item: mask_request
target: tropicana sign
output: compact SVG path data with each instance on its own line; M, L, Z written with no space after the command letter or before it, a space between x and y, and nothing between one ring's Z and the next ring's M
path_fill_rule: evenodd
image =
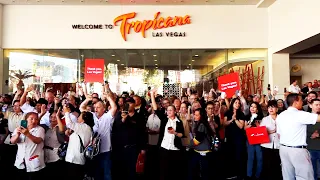
M120 28L120 32L122 37L126 42L127 36L132 30L137 33L141 33L141 34L145 39L146 32L152 28L153 30L171 28L169 27L182 26L187 24L191 24L191 18L188 14L183 17L182 16L178 16L170 17L172 16L162 17L160 16L160 12L155 13L153 20L137 20L130 22L129 21L136 17L136 12L130 12L132 13L124 14L119 16L114 19L113 24L73 24L72 27L74 29L112 29L117 26L118 22L121 22ZM153 32L152 35L154 37L160 37L164 36L164 34L168 37L185 37L186 33L184 32Z
M135 12L130 13L121 15L114 19L114 26L117 26L117 23L121 21L120 32L124 40L126 41L127 35L128 33L129 35L132 28L136 33L141 33L144 38L145 38L145 34L147 30L151 29L151 28L155 30L160 29L168 28L172 27L185 25L187 24L191 24L191 19L189 15L185 15L184 17L179 16L171 17L170 16L166 17L160 17L159 19L160 12L158 12L154 15L154 19L152 20L143 20L141 21L137 20L132 22L128 22L128 20L134 18L136 16Z

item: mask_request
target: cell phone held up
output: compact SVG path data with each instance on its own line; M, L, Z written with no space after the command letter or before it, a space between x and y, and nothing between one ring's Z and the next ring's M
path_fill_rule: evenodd
M28 124L26 120L21 120L20 126L26 129L27 129Z

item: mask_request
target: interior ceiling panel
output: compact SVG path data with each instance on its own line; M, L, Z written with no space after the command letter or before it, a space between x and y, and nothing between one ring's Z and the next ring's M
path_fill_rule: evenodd
M0 0L1 5L2 4L6 4L29 5L61 5L65 4L66 5L256 5L258 4L260 0Z

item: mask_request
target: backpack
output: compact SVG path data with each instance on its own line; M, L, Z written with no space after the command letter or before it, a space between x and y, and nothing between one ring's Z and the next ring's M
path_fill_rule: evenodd
M67 152L68 146L68 142L63 142L65 143L62 143L58 149L58 152L57 153L60 159L61 160L65 160L65 159Z
M87 159L92 160L93 158L99 154L100 150L100 144L101 140L100 135L96 132L95 134L94 132L88 145L88 146L84 148L84 155Z

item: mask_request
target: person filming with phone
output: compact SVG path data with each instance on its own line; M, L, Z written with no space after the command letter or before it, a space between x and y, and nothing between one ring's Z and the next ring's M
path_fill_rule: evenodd
M44 146L45 130L38 125L39 121L38 114L34 112L26 113L26 120L22 120L20 126L15 129L12 135L11 142L13 144L18 144L18 151L16 156L16 160L14 165L19 169L19 179L24 179L24 177L28 177L31 180L38 180L42 179L42 169L45 168L44 156L44 152L43 148Z

